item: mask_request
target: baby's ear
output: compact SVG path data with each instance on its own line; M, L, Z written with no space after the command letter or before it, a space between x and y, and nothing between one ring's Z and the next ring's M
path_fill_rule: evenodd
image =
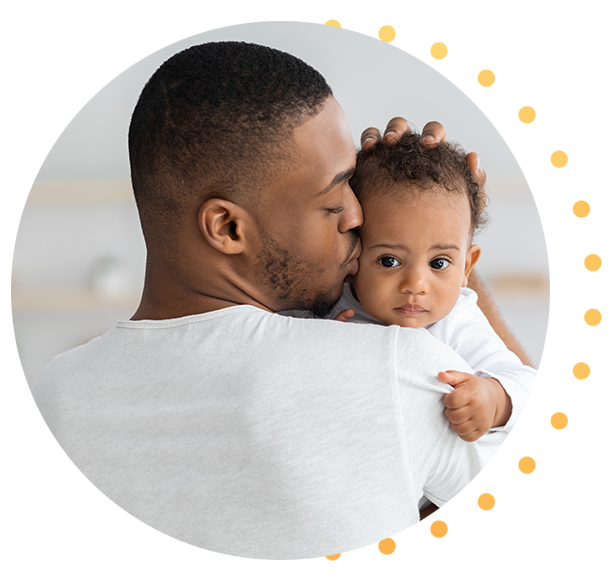
M481 250L480 246L476 245L471 245L467 253L466 258L465 265L464 274L462 282L462 287L466 287L468 283L468 279L471 271L479 259L481 254Z

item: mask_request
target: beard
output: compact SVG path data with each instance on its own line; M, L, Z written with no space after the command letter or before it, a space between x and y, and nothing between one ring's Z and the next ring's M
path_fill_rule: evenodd
M341 296L342 283L338 289L333 288L323 291L311 289L311 283L324 275L326 269L317 267L313 264L304 260L299 260L288 250L282 247L265 233L261 232L262 249L257 256L258 264L258 277L274 298L274 302L280 305L280 310L302 310L310 312L316 318L326 318L338 303ZM358 238L355 234L355 241L349 255L354 251Z

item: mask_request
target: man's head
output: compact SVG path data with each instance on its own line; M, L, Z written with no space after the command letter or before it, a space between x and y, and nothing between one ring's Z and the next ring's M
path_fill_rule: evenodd
M364 224L361 230L362 252L359 271L353 282L359 300L368 313L385 323L415 328L429 325L447 316L457 302L461 287L467 284L469 274L480 255L480 247L472 244L472 232L483 223L482 211L486 200L466 162L466 154L454 145L443 143L432 149L421 148L418 134L405 134L395 146L380 145L371 151L358 153L357 172L351 182L364 210Z
M135 108L128 136L133 186L150 260L171 272L194 294L211 295L225 302L255 303L269 309L308 308L323 314L339 296L342 281L354 265L347 266L358 240L352 230L361 224L360 208L347 182L354 168L355 152L345 118L324 78L310 66L291 55L266 47L238 42L221 42L194 46L174 56L161 66L146 85Z

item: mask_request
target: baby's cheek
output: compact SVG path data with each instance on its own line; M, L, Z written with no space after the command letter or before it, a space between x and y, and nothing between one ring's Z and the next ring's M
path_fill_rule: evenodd
M458 300L460 295L461 286L459 287L456 286L456 288L452 288L451 291L445 292L437 307L437 313L436 315L439 320L445 317L450 314Z
M379 277L369 272L364 271L358 274L359 279L354 281L354 286L358 299L367 312L378 319L382 320L387 307L388 299L388 286L387 281L383 277Z
M375 284L374 276L366 266L360 268L358 273L354 278L353 285L359 300L366 308L366 305L375 300L376 296L375 295L378 288L377 284Z

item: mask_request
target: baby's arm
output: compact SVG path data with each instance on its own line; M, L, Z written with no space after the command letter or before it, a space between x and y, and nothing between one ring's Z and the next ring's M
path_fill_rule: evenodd
M465 359L475 371L465 385L463 381L444 375L444 379L439 376L439 380L452 385L459 384L459 388L452 393L447 402L456 408L447 408L453 428L459 434L452 422L464 420L465 411L451 413L459 408L467 407L469 411L474 411L474 403L463 403L467 398L477 392L477 400L487 401L487 406L480 401L473 416L480 430L486 425L495 430L510 430L518 417L526 400L537 372L531 367L523 364L516 354L510 351L494 331L486 318L477 305L477 295L471 290L463 290L463 294L451 315L429 328L430 333L446 343ZM491 415L490 407L492 399L500 412ZM462 393L457 393L465 386L469 387ZM477 434L477 439L484 431Z
M438 380L454 387L454 391L444 396L445 413L453 430L464 440L470 442L475 441L488 432L490 428L499 427L506 424L512 414L512 403L510 398L499 381L493 378L485 378L466 373L455 371L445 371L438 374Z

